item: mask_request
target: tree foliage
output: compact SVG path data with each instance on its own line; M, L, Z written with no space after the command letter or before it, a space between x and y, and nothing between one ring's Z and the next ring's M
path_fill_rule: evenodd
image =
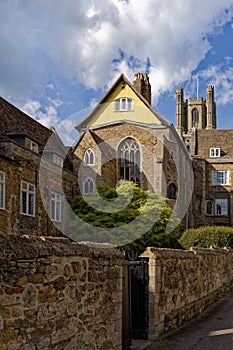
M165 198L162 197L149 191L144 191L133 183L123 181L117 189L104 185L97 186L97 192L92 194L85 195L80 195L74 198L72 208L76 215L76 219L69 224L70 237L79 241L104 242L111 243L123 249L127 252L137 252L138 255L145 250L147 246L180 248L177 230L170 233L166 233L166 227L171 215L172 211ZM174 221L174 228L179 224ZM98 231L97 227L103 229Z

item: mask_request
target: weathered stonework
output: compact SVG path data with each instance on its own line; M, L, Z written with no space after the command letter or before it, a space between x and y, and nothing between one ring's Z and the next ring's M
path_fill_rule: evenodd
M220 297L227 293L233 285L233 250L221 249L192 249L188 251L166 249L148 248L140 257L148 261L149 287L149 308L148 312L149 318L149 339L155 339L164 333L175 329L181 326L194 317L200 314Z
M97 349L102 350L113 349L120 350L122 334L122 255L117 251L111 248L90 247L76 243L72 243L62 238L43 238L0 234L0 349L29 349L42 350L51 349L82 350Z

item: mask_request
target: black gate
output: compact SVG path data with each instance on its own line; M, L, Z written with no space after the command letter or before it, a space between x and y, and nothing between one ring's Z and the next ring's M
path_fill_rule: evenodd
M148 264L144 261L130 261L130 275L131 279L130 283L131 295L131 315L132 335L132 339L148 339Z

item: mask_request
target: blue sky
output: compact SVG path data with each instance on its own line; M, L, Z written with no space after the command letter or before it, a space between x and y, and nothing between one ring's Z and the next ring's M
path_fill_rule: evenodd
M5 0L0 2L0 19L1 23L0 40L0 95L8 100L48 127L54 126L66 142L72 144L76 135L69 137L75 123L80 121L88 113L88 109L98 101L122 71L132 82L135 72L145 72L149 74L153 94L152 103L155 109L171 122L175 124L175 92L177 87L183 86L185 98L196 96L196 84L198 76L199 95L205 98L207 84L213 84L215 88L215 96L217 104L218 128L233 128L233 1L225 0L144 0L56 0Z

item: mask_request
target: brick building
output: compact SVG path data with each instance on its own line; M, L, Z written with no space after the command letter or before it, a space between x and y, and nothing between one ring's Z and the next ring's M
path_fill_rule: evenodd
M94 191L97 184L102 183L115 187L121 179L132 180L145 189L149 189L166 197L173 208L173 215L183 220L184 228L210 224L219 225L233 225L233 148L232 142L233 130L221 130L216 128L216 108L213 86L207 86L207 98L184 99L182 87L176 90L176 128L156 111L151 105L151 86L147 74L137 73L132 84L122 73L94 109L77 127L80 134L80 138L71 155L54 130L46 128L0 97L0 231L11 233L33 233L37 235L49 235L60 234L69 217L69 202L78 191L85 194Z
M67 150L54 130L48 129L27 115L5 100L0 97L0 230L9 233L27 233L39 235L60 235L59 231L64 223L65 213L63 209L66 199L70 200L73 196L77 187L77 177L74 175L72 163L67 154ZM61 176L58 175L60 171Z
M187 148L193 163L195 180L193 200L192 203L193 219L189 224L190 226L211 225L222 225L233 226L233 129L217 129L216 122L216 105L214 97L214 86L207 86L206 99L200 98L188 99L184 101L182 88L178 88L176 92L176 125L177 131L184 142Z
M80 134L80 138L74 150L75 159L74 164L75 171L78 175L80 192L85 194L94 191L96 184L103 183L115 187L121 179L133 181L145 189L149 189L169 199L169 203L173 206L174 215L182 219L186 213L189 206L193 184L192 165L188 152L173 125L151 107L151 86L147 74L137 73L132 85L122 73L94 109L77 127ZM187 215L186 221L190 220Z

